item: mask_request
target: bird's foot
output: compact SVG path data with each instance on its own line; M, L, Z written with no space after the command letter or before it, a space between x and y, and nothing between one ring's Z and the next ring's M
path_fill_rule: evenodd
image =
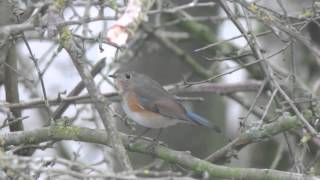
M156 147L158 147L162 146L167 147L167 145L163 142L156 139L153 139L152 143L151 141L150 143L146 148L146 150L150 152L152 154L154 154L156 149Z
M156 147L160 145L160 142L156 140L152 141L146 148L146 150L152 154L154 154L156 149Z
M137 142L137 140L138 140L143 137L139 136L136 136L132 135L134 136L129 136L129 144L133 144Z

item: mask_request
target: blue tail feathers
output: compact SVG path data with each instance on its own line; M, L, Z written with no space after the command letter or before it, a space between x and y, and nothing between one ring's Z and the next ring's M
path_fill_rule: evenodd
M201 125L212 129L219 133L221 133L221 129L217 126L211 122L206 119L207 118L202 117L199 115L189 111L188 110L187 115L194 123L195 123L199 125Z

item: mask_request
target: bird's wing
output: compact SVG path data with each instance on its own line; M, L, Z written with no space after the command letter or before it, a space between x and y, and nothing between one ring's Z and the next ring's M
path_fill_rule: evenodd
M172 98L174 97L169 94L162 93L157 93L154 91L148 91L148 93L145 92L141 91L136 91L137 96L140 103L143 107L144 109L157 113L159 113L164 116L169 118L183 120L189 120L189 119L186 114L186 111L182 105Z
M172 99L165 99L163 100L159 100L155 102L155 105L158 109L160 114L167 117L171 118L176 119L187 121L189 120L188 115L187 117L186 111L183 106L179 103Z

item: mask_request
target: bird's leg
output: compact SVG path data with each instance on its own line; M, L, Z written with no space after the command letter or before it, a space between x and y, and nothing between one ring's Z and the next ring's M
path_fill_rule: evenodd
M163 128L160 128L157 135L155 139L154 138L152 143L150 143L150 144L147 148L147 150L149 150L153 152L155 147L155 146L159 145L159 139L161 134L163 130Z
M131 144L135 143L136 141L149 132L150 128L145 128L145 129L142 133L137 136L136 136L131 140L130 141Z
M154 140L155 142L159 142L158 141L163 130L163 128L160 128L156 137Z

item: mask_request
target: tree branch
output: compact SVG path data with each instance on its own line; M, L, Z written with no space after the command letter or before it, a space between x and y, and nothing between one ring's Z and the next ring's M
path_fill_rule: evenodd
M240 150L247 145L255 142L259 142L263 140L268 139L273 136L282 132L288 131L288 130L297 128L301 128L303 124L301 122L297 116L289 116L286 112L285 114L281 116L275 121L269 124L266 124L261 127L257 128L253 128L248 130L244 133L240 135L235 139L231 142L208 157L207 159L213 161L217 161L223 159L227 159L235 155L235 151L239 151ZM307 117L307 118L310 122L312 119L312 113L308 111L303 114Z
M163 87L173 93L185 93L202 92L218 94L227 94L239 92L254 92L258 91L261 85L261 81L250 80L237 83L207 83L199 84L191 86L185 86L180 84L180 83L172 85L165 86ZM89 95L84 95L76 96L74 92L76 90L72 90L67 97L62 97L60 96L54 99L47 99L51 106L59 105L60 106L65 103L68 104L74 104L93 103ZM44 105L44 101L41 99L35 99L31 100L18 103L4 103L0 104L0 107L5 108L19 109L42 108ZM114 92L115 93L105 93L102 95L110 101L120 102L120 98L118 97L118 93ZM79 82L74 89L78 89L81 86L82 82ZM54 113L53 113L56 118L55 111Z
M106 99L102 96L96 86L92 76L88 68L85 64L86 60L83 51L77 47L72 39L70 31L65 27L64 30L60 31L62 37L67 37L63 41L63 46L70 56L83 82L87 89L89 94L93 101L95 107L98 112L107 132L111 139L112 145L116 153L115 154L119 163L122 165L123 170L128 170L132 169L131 164L123 146L123 145L117 130L114 117L112 115L112 111L107 107L107 103Z
M104 96L100 93L88 68L86 65L87 60L85 57L84 51L79 44L76 43L73 38L71 32L68 28L64 27L59 29L60 38L62 47L66 50L69 55L81 78L89 94L93 101L94 106L98 113L110 138L110 141L114 151L115 157L119 163L122 170L131 170L132 168L129 158L124 147L121 139L116 127L115 120L115 116L113 116L113 112L111 110L107 105L108 103ZM56 5L51 7L54 13L58 13L63 7Z
M310 180L320 179L319 178L302 174L285 172L276 170L248 168L239 168L216 165L193 156L189 153L176 151L160 146L156 146L154 151L147 150L151 142L139 140L134 144L130 145L129 136L121 133L120 135L127 149L134 152L138 152L155 156L159 158L173 163L177 163L198 173L208 172L213 177L236 179L268 179L291 180L299 179ZM105 131L97 129L93 130L88 128L71 126L52 126L30 131L16 132L12 132L0 134L0 138L1 146L6 147L11 145L32 144L36 144L52 140L58 141L63 140L71 140L95 143L107 145L112 145L110 136ZM277 121L273 123L265 125L259 129L253 129L249 130L240 136L235 142L233 147L243 147L243 145L261 141L261 139L269 138L281 132L289 130L293 128L301 127L301 123L297 117L285 115ZM310 112L306 113L306 117L310 116ZM227 149L223 154L231 149ZM221 151L217 151L217 153L221 153Z
M298 31L292 26L284 25L281 24L279 19L278 19L273 15L252 3L253 4L248 3L244 0L233 0L242 6L250 12L256 16L256 18L264 24L271 28L275 27L289 35L291 37L302 43L304 46L308 48L313 55L318 59L320 58L320 52L316 46L317 45L312 44L310 40L309 40Z

